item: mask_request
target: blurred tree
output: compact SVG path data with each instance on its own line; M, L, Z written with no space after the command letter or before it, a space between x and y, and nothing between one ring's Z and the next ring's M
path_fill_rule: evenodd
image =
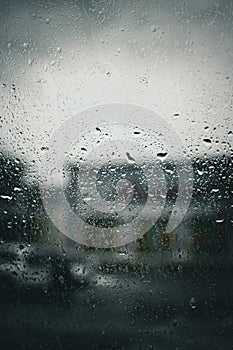
M24 177L27 168L19 158L0 152L0 240L3 242L18 241L22 241L30 243L42 239L48 233L48 220L45 214L38 186L29 185L25 182Z

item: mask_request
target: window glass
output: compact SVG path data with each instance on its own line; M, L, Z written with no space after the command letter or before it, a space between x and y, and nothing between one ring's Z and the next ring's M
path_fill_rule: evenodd
M97 349L187 349L232 348L232 236L233 209L232 140L233 2L223 0L151 1L147 0L20 1L0 2L1 39L0 48L0 299L1 306L0 337L2 349L42 349L46 348Z

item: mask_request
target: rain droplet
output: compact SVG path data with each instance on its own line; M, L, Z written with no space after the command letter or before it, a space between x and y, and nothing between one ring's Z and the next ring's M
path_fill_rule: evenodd
M4 199L12 200L13 197L12 196L4 195L0 195L1 198Z
M126 152L127 160L130 164L135 163L135 159L128 153L130 152Z
M206 138L202 140L205 142L206 143L212 143L211 139Z
M169 169L165 169L165 172L171 174L175 173L174 172L173 170Z
M156 32L157 29L155 25L152 25L151 28L151 32Z
M219 189L217 187L216 189L212 189L211 192L215 193L219 192Z
M32 64L34 60L33 58L29 58L28 63L29 65L33 65Z
M42 146L41 149L41 151L44 151L49 150L49 147L45 146Z
M203 175L204 172L201 170L197 169L198 176L199 175Z
M196 309L197 305L196 307L196 301L194 297L191 297L189 303L189 304L192 309Z
M14 187L14 191L16 192L20 192L21 190L21 188L19 187Z
M161 160L163 160L167 157L168 153L166 152L159 152L158 154L157 152L157 157Z

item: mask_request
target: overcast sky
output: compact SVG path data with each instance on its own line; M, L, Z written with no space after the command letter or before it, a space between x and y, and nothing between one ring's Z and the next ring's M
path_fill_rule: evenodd
M152 109L168 120L180 136L191 155L208 153L213 154L231 152L232 136L229 132L232 128L233 121L232 108L233 94L232 83L233 61L233 30L232 1L194 1L83 1L30 1L27 6L20 1L13 2L1 1L0 5L1 61L0 75L1 83L1 143L3 148L14 152L29 162L34 161L38 163L43 151L52 133L68 118L85 109L96 105L115 102L136 104ZM210 138L212 143L203 142L205 138Z

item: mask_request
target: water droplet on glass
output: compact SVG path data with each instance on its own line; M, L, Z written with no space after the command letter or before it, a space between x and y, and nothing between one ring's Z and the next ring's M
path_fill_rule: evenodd
M49 147L45 146L42 146L41 149L41 151L45 151L49 150Z
M165 160L168 154L167 152L160 152L158 153L157 154L157 158L161 160Z
M206 143L212 143L211 139L206 138L202 140L205 142Z
M157 29L155 25L152 25L151 28L151 32L156 32L156 28Z
M170 169L165 169L165 172L169 174L174 174L174 171Z
M20 192L21 190L21 188L19 187L14 187L14 191L16 192Z
M126 153L128 163L132 164L135 163L135 159L127 152Z
M29 58L28 63L29 65L33 65L32 64L34 60L33 58Z
M0 195L1 198L3 199L12 200L13 197L8 195Z
M189 304L192 309L196 309L197 305L196 307L196 301L194 297L191 297L189 301Z
M204 172L201 170L197 169L198 176L199 175L203 175Z

